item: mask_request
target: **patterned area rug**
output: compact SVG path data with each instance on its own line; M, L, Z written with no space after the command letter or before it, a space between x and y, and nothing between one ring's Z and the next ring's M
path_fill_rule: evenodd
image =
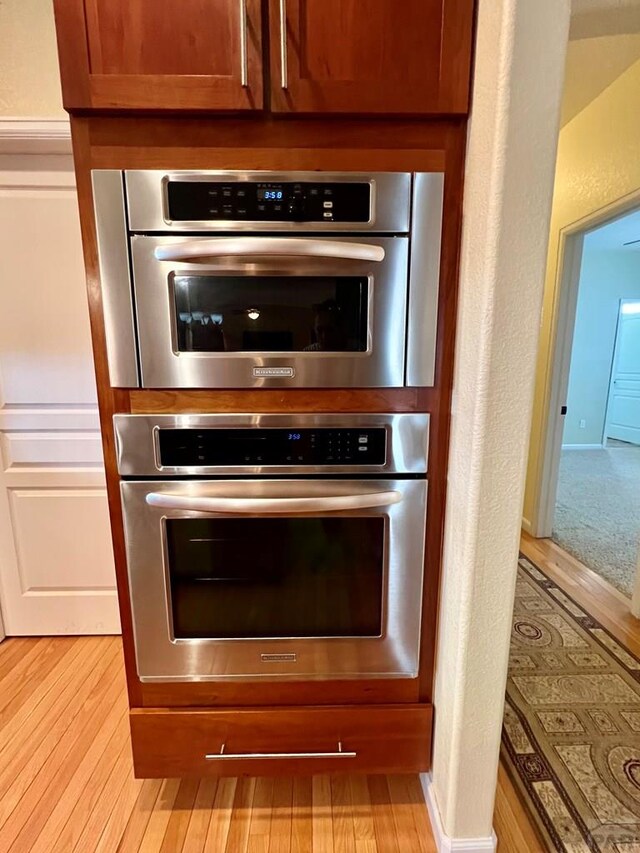
M519 563L503 733L503 756L514 780L529 804L548 849L573 853L640 853L640 662L617 643L613 637L527 559L521 556Z

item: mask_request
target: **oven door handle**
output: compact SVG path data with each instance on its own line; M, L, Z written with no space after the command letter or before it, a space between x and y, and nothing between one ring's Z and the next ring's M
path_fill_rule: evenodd
M380 262L385 259L385 250L382 246L345 241L291 238L285 237L220 237L222 238L201 239L173 244L157 246L154 253L157 260L164 261L184 261L195 262L199 260L206 261L214 257L266 257L277 256L325 258L333 258L346 260Z
M322 511L344 511L389 506L399 503L402 499L402 494L394 489L384 492L348 495L314 496L263 498L216 497L179 495L157 492L147 494L146 503L151 506L169 509L226 514L283 514L316 513Z

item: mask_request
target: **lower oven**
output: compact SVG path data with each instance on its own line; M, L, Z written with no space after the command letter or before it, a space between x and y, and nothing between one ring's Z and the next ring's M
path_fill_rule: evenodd
M187 681L240 679L325 679L417 676L419 665L427 485L428 415L389 415L115 416L132 610L138 674L142 681Z

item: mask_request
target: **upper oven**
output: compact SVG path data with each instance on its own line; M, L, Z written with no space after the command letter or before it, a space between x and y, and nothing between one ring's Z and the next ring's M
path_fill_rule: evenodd
M93 180L110 380L115 387L187 388L306 387L396 387L434 384L443 189L443 175L398 173L356 174L237 172L132 172L96 171Z

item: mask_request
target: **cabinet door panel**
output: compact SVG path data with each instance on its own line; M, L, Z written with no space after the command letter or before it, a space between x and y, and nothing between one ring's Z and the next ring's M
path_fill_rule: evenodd
M137 109L258 109L262 107L262 57L260 0L55 0L64 100L66 108ZM85 73L88 81L82 88L65 70L68 66L76 76ZM85 31L81 36L79 29L82 21Z
M275 111L309 112L398 113L412 114L464 112L467 107L473 0L350 0L271 0L270 17L272 44L272 105Z

